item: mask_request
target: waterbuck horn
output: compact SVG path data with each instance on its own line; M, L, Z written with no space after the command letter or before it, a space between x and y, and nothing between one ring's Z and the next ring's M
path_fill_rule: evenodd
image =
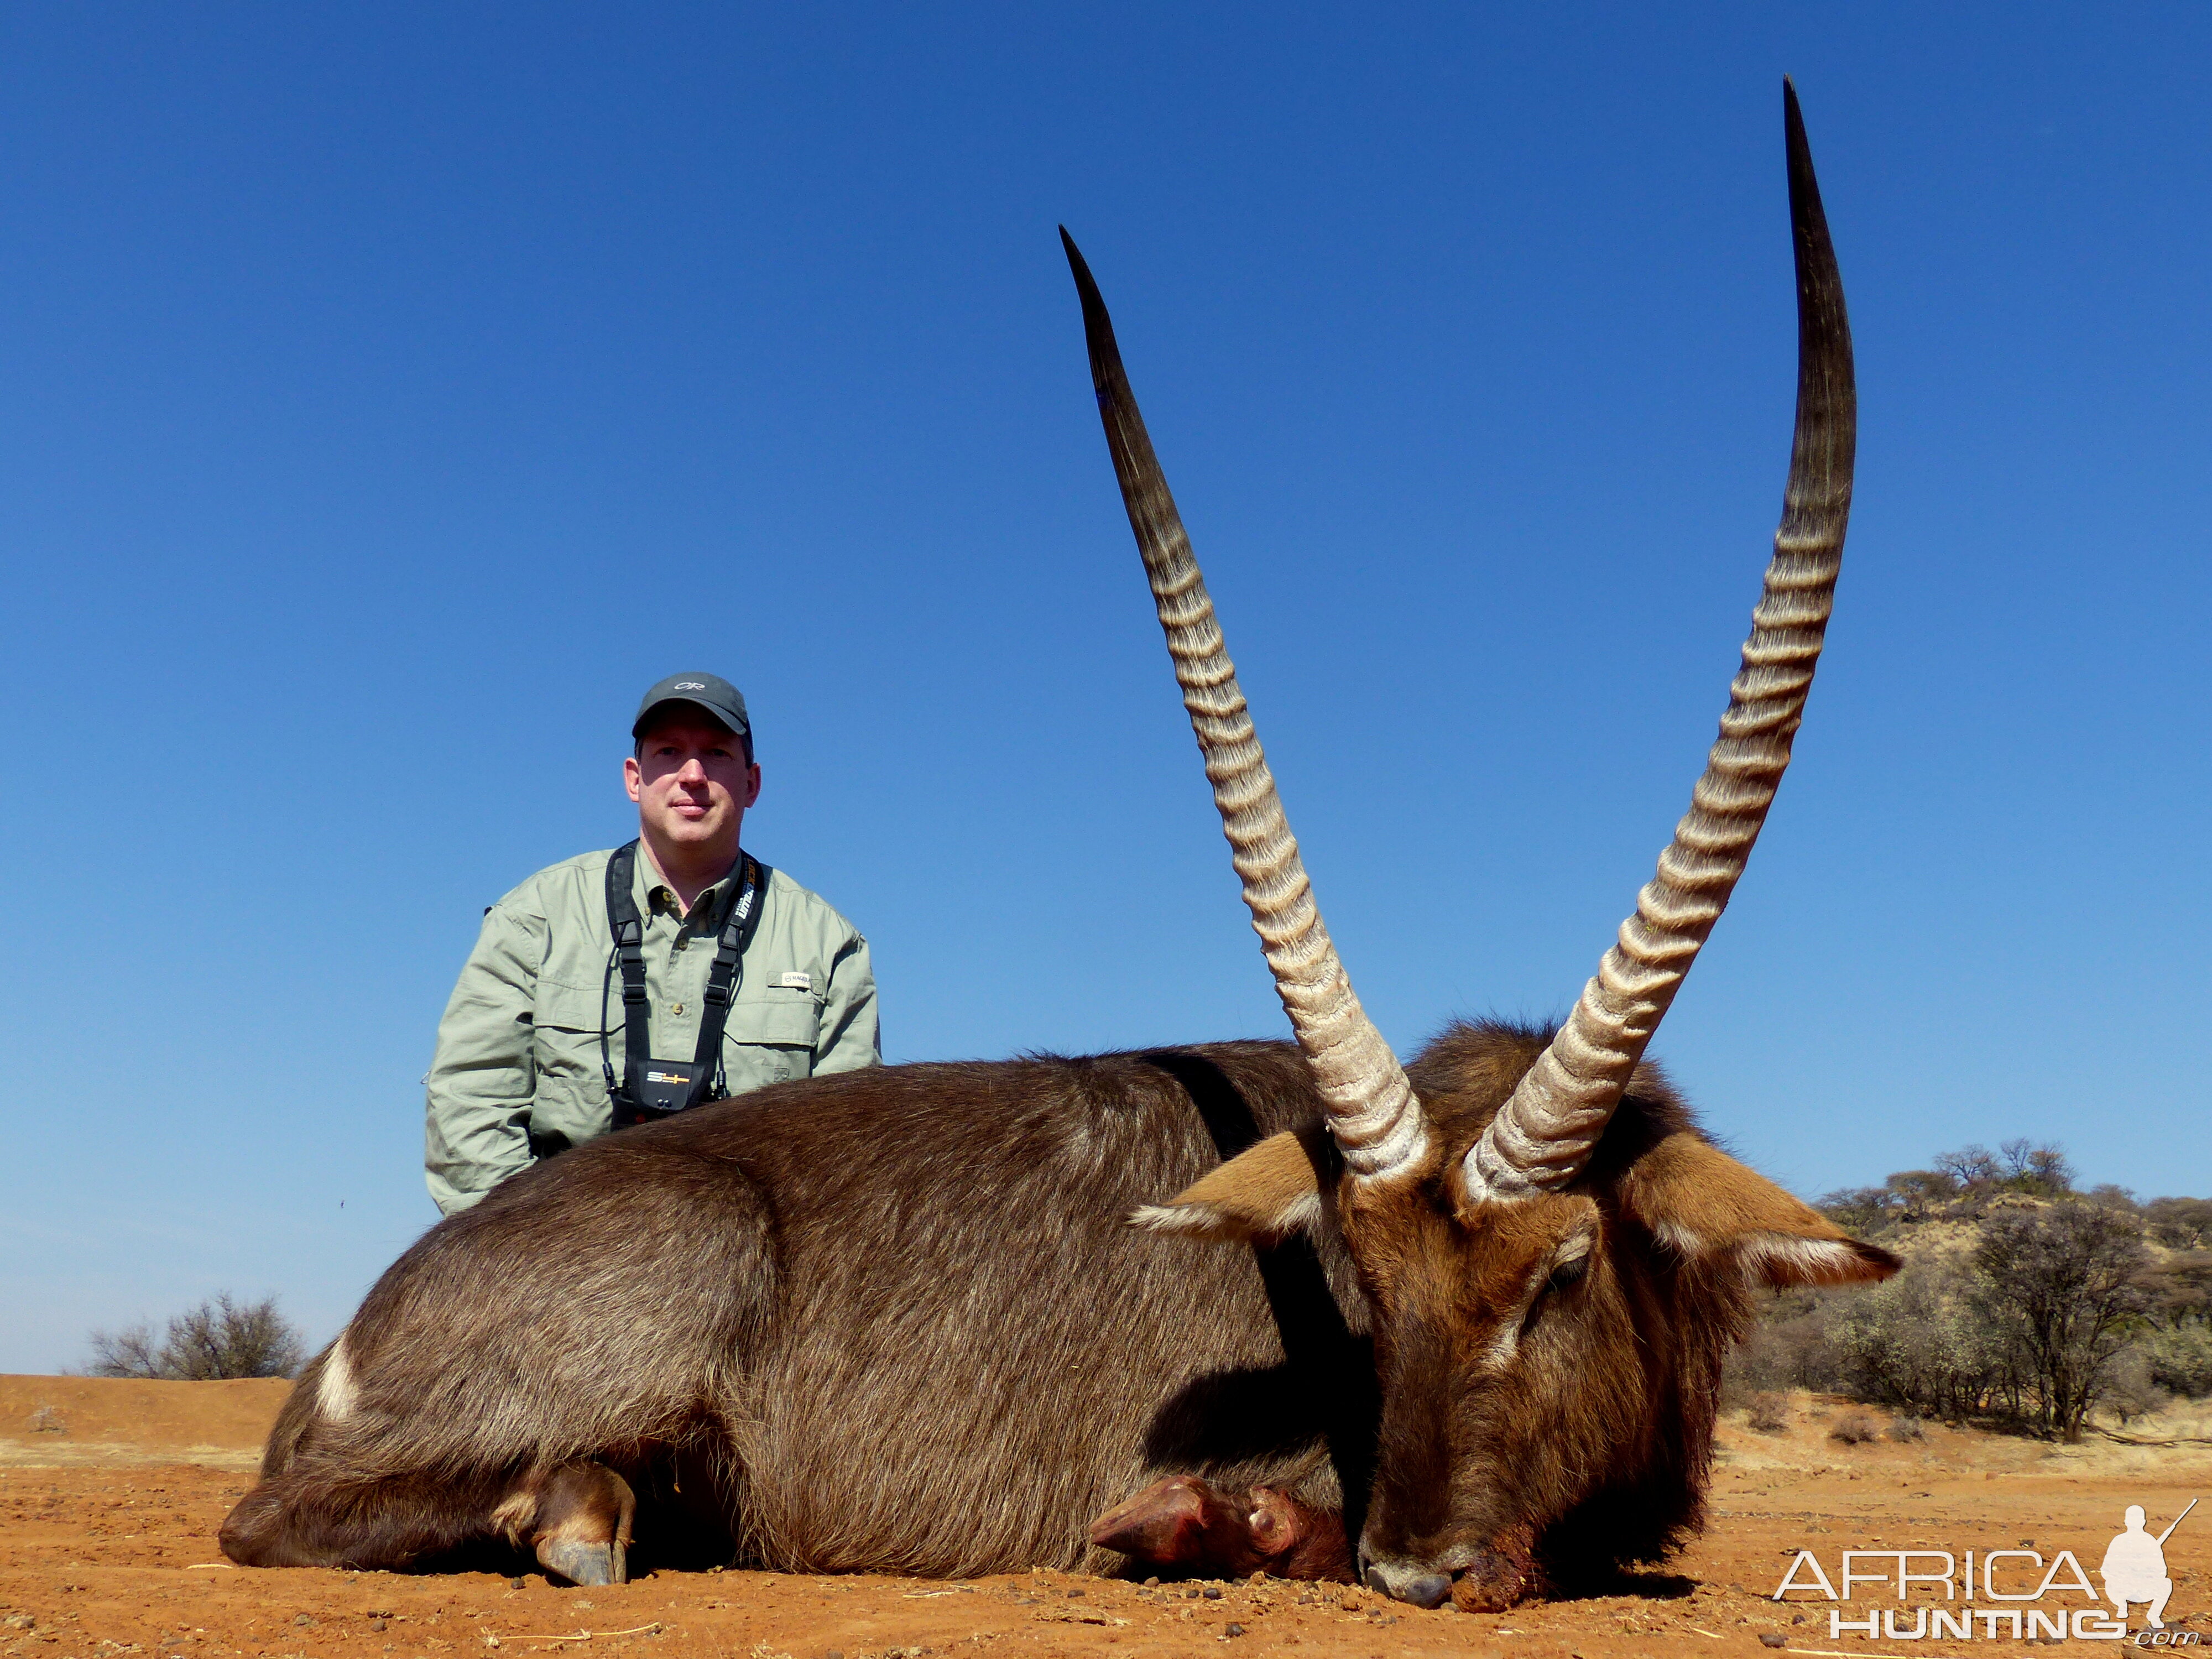
M1322 920L1199 568L1124 372L1109 314L1083 257L1063 228L1060 234L1081 301L1092 378L1111 458L1152 588L1176 672L1264 955L1325 1105L1334 1136L1356 1176L1380 1179L1402 1173L1422 1158L1428 1142L1423 1112L1394 1054L1361 1007Z
M1692 801L1636 907L1561 1029L1463 1160L1464 1182L1472 1198L1510 1198L1563 1185L1582 1169L1698 951L1729 900L1788 763L1832 608L1850 500L1856 424L1853 363L1844 300L1794 88L1784 81L1784 116L1799 312L1799 378L1795 434L1780 527L1727 710Z

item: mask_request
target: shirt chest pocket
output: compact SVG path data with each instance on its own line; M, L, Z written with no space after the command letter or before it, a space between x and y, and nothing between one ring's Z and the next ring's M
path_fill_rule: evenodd
M742 1000L732 1006L725 1026L723 1047L725 1069L732 1092L811 1076L820 1021L817 1007L811 993L778 988L762 1000Z
M604 1097L600 1037L600 995L597 988L571 987L540 979L533 1001L533 1054L540 1100ZM610 1017L617 1036L613 1051L619 1059L622 1006L618 994L613 1000Z
M539 1029L592 1035L595 1042L601 1027L601 991L597 988L571 987L541 978L537 987L532 1012L533 1024ZM610 1019L618 1030L623 1011L618 986L611 1000Z

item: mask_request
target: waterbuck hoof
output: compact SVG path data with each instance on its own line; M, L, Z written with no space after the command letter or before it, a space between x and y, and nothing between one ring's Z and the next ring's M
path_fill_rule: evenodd
M1261 1486L1224 1492L1191 1475L1164 1478L1093 1520L1088 1535L1094 1545L1121 1553L1135 1561L1187 1573L1240 1577L1257 1570L1284 1578L1348 1580L1350 1563L1340 1514L1316 1508L1283 1492Z
M550 1573L580 1588L616 1585L625 1581L625 1553L617 1543L593 1543L549 1536L537 1546L535 1553L541 1565Z
M626 1547L631 1539L635 1505L631 1488L617 1472L594 1462L581 1462L560 1467L545 1478L535 1498L535 1524L532 1541L538 1561L550 1573L577 1585L599 1586L621 1583L626 1580Z
M1187 1475L1160 1480L1097 1517L1089 1528L1089 1540L1097 1547L1112 1549L1151 1564L1174 1565L1197 1553L1212 1513L1223 1509L1204 1483Z

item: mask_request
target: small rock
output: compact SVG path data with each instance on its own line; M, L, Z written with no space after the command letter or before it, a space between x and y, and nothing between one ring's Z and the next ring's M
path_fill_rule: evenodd
M823 1659L846 1659L842 1650L828 1650L823 1656Z
M523 1577L514 1577L508 1579L507 1583L510 1589L519 1590L525 1589L527 1583L527 1579Z
M1784 1647L1787 1640L1782 1634L1772 1632L1761 1632L1759 1638L1760 1644L1767 1648L1778 1649Z
M1208 1586L1201 1593L1204 1598L1211 1600L1222 1600L1223 1593L1219 1588Z
M296 1626L312 1626L317 1622L307 1614L302 1613L296 1616L293 1622Z
M1154 1588L1158 1586L1161 1582L1158 1576L1147 1577L1144 1582L1144 1585L1148 1588Z
M1067 1590L1066 1595L1069 1599L1079 1598L1087 1595L1085 1590L1079 1589Z
M1795 1616L1792 1620L1793 1625L1802 1626L1808 1622L1807 1616L1802 1613Z
M1241 1623L1232 1622L1224 1626L1224 1634L1225 1638L1237 1638L1245 1634L1245 1628Z

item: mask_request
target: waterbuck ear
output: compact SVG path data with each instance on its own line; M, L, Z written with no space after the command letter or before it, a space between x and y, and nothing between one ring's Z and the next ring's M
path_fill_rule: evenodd
M1670 1133L1636 1161L1622 1181L1622 1196L1627 1208L1665 1244L1689 1258L1732 1254L1748 1279L1776 1287L1875 1281L1888 1278L1903 1265L1892 1253L1853 1239L1814 1208L1690 1132Z
M1218 1242L1277 1241L1300 1231L1317 1229L1325 1217L1321 1147L1307 1146L1296 1133L1285 1132L1264 1139L1224 1164L1165 1204L1143 1206L1129 1217L1133 1226Z

